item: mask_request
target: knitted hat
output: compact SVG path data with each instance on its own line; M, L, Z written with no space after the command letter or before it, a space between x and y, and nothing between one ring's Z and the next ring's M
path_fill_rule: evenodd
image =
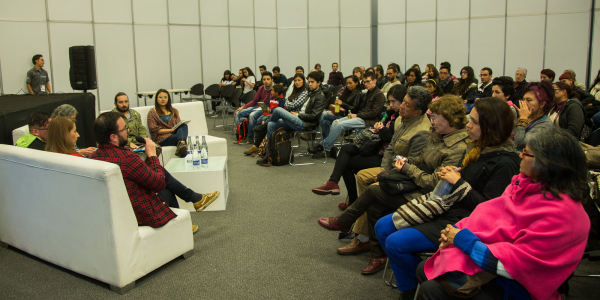
M555 72L553 70L549 69L543 69L541 72L541 74L543 74L550 78L554 79L555 77Z
M570 72L572 75L573 79L577 78L576 77L576 72L575 74L574 70L570 69L567 69L563 72Z
M562 74L559 78L559 80L565 79L572 80L573 80L573 77L571 73L570 72L566 72Z

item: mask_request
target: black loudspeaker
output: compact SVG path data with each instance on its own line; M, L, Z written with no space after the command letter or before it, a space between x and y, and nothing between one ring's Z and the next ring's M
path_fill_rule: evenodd
M71 46L69 50L70 68L69 73L70 83L73 90L85 90L83 91L97 89L95 54L94 46Z

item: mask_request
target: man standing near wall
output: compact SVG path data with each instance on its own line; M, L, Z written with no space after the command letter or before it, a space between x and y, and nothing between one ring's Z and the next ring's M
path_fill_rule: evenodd
M49 77L47 71L43 69L44 63L45 63L42 54L38 54L33 56L32 60L34 67L27 72L27 77L26 82L27 88L30 94L42 94L51 93L51 90L49 82Z

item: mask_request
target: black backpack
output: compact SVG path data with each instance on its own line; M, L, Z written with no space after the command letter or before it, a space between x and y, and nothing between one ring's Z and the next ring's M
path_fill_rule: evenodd
M245 139L247 135L249 121L247 120L243 120L245 121L241 121L237 124L236 137L238 143Z
M270 135L268 146L269 160L269 164L276 166L280 166L289 164L292 153L292 149L291 142L287 133L282 126Z

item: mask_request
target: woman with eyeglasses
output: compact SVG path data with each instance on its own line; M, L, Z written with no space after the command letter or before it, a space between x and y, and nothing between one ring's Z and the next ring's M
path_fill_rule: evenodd
M478 81L475 77L473 69L469 66L466 66L461 69L460 75L461 77L458 82L453 88L452 92L456 95L462 98L467 109L467 113L470 111L476 98L477 87Z
M449 224L453 224L468 216L478 205L501 195L514 175L518 174L518 165L520 161L513 142L509 139L513 128L512 111L507 103L497 98L484 98L475 102L474 107L470 113L470 122L466 125L471 141L456 166L444 166L437 175L452 185L448 195L429 200L430 192L399 207L395 213L382 217L375 226L377 236L390 261L400 291L407 296L413 296L417 285L415 274L421 258L413 253L428 250L436 250L438 246L439 232Z
M439 232L439 250L428 260L419 264L416 277L420 285L418 299L509 299L562 299L558 289L571 275L578 265L583 255L591 222L582 205L589 194L586 159L577 139L564 129L552 127L529 134L526 140L526 145L521 154L520 173L512 178L511 183L501 196L478 205L471 215L453 225L449 224Z
M562 82L553 83L554 95L554 105L548 114L548 116L553 123L561 128L568 130L574 137L579 138L584 126L585 110L578 98L578 94L572 90L572 88L569 84Z
M85 157L76 151L75 146L79 135L76 130L76 126L73 120L69 117L64 117L55 117L48 125L48 136L45 151L66 154L79 157Z
M159 89L155 96L155 107L148 112L147 121L148 127L152 140L161 146L176 146L177 148L175 155L179 157L185 157L187 154L187 150L186 139L188 135L188 128L187 124L183 124L176 129L172 128L181 121L178 110L172 106L170 94L166 89Z
M404 84L407 89L412 86L423 86L422 82L422 78L420 70L414 67L411 68L406 71L405 75L406 79L406 83Z
M553 105L554 93L552 86L549 82L543 81L541 82L532 82L526 85L523 91L523 96L522 100L519 100L520 104L519 111L519 119L517 122L514 132L514 141L518 151L522 151L525 145L526 136L532 132L545 128L549 128L554 126L553 123L547 116Z

